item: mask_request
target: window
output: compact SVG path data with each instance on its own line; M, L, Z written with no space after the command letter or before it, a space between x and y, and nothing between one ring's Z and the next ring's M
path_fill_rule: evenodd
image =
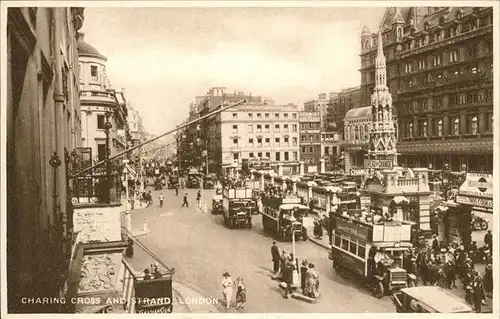
M232 116L233 119L237 119L238 118L238 114L237 113L233 113Z
M257 141L258 146L261 147L262 147L262 138L258 138Z
M275 125L275 130L276 132L280 132L280 125L278 124Z
M410 63L406 63L405 66L405 73L411 73L412 71L412 64Z
M292 155L293 155L293 160L296 161L298 160L298 154L295 150Z
M233 130L232 131L233 133L237 133L238 131L238 126L237 125L233 125Z
M248 116L251 120L253 117L253 113L248 113Z
M233 138L233 144L236 145L238 144L238 138Z
M313 142L313 135L310 135L309 138L310 142Z
M93 81L97 81L99 80L98 77L98 67L94 65L92 65L91 68L91 78Z
M441 64L441 56L439 55L435 55L437 56L433 56L433 66L440 66Z
M477 135L478 126L477 117L473 117L471 123L471 134L473 135Z
M279 118L279 113L275 113L275 118Z
M97 128L100 129L105 129L105 115L97 115Z
M288 113L284 113L284 118L288 118Z
M425 68L425 60L419 60L418 67L419 65L419 70L421 70Z
M459 104L461 105L466 104L466 94L460 94L459 97Z
M269 113L265 113L265 118L269 118L270 114Z
M284 141L285 146L289 146L289 138L286 138L285 136Z
M261 133L262 131L262 125L257 125L257 133Z
M297 137L293 137L292 140L293 146L296 146L298 144Z
M280 152L276 152L275 155L276 161L280 161Z
M250 152L249 155L250 158L253 158L254 157L254 153L252 152Z
M269 146L270 144L270 138L265 138L265 146Z
M313 148L311 145L309 148L309 152L312 153L313 153Z
M292 132L297 132L297 126L298 125L294 124L292 126Z
M306 153L306 147L304 146L301 147L301 152L304 153Z
M284 124L284 132L289 132L289 128L288 124Z
M411 123L410 122L408 131L409 133L409 137L412 138L413 138L413 123Z
M284 152L284 159L285 161L289 161L289 152Z
M443 136L443 121L441 120L439 120L437 124L437 132L439 137Z
M262 158L262 152L258 152L258 157L261 158Z
M427 125L428 127L427 121L424 121L422 125L421 134L423 137L427 137Z
M253 133L253 125L251 124L249 125L248 126L248 131L249 133Z
M271 157L270 152L266 152L266 158L269 158L270 160L270 155Z
M292 116L295 120L297 117L297 113L292 113Z
M460 135L460 122L458 118L456 118L453 123L453 135L457 136Z
M250 146L253 146L254 142L254 139L253 138L249 138L248 142Z
M454 50L455 51L451 51L449 56L449 60L450 62L454 62L458 61L458 51Z
M267 124L265 126L265 132L270 132L270 126L271 125Z
M278 146L280 145L280 138L275 138L275 145Z
M262 114L261 113L257 113L257 118L261 118L262 116Z
M106 145L104 144L98 144L98 158L100 162L106 158Z

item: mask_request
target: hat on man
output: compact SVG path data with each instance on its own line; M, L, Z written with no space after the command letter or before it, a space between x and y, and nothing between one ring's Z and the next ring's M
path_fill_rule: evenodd
M223 275L223 277L230 277L230 274L227 272L226 271Z

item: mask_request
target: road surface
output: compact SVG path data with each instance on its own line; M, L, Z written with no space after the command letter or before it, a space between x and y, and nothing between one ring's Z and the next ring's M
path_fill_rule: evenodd
M325 249L310 242L296 242L296 253L300 263L305 258L314 264L320 275L320 301L316 304L310 304L299 300L283 298L283 292L278 286L278 282L271 279L272 266L270 248L274 239L263 231L261 215L254 215L252 229L238 229L232 230L225 227L220 215L205 214L195 211L196 200L196 189L180 190L178 198L173 190L164 189L165 202L163 208L158 207L160 191L152 191L154 204L150 207L132 212L132 227L134 231L143 228L143 219L147 217L147 222L150 233L138 238L168 266L177 269L173 279L196 286L215 298L222 298L221 279L224 272L229 272L234 280L238 277L243 277L247 287L247 303L244 310L238 311L248 313L304 313L313 312L326 313L331 312L348 313L371 312L396 312L389 295L379 300L372 297L365 288L335 274ZM132 265L139 270L147 267L154 261L136 247ZM278 242L278 248L289 253L293 250L291 243ZM181 208L182 196L187 191L190 207ZM211 208L212 190L204 190L208 208ZM233 306L228 312L237 312Z

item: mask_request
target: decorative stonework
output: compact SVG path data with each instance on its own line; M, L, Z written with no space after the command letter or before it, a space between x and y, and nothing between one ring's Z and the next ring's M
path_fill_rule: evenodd
M118 241L121 240L121 221L120 216L121 206L116 207L81 208L75 208L74 219L74 228L75 232L79 232L78 238L78 242L86 243L93 242Z
M83 257L82 262L80 279L78 291L78 294L83 294L115 289L116 281L121 261L121 253L103 253L101 254L97 254L87 255Z

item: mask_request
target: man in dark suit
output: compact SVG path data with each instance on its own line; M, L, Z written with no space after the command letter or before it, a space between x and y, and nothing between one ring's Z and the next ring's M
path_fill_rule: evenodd
M293 281L293 275L294 267L291 261L287 260L285 262L283 274L283 278L286 284L284 298L289 298L288 295L293 293L291 286Z
M433 249L435 253L439 252L440 247L439 246L439 242L436 235L434 233L433 237L432 248Z
M272 258L273 266L273 270L274 274L278 273L280 264L280 259L281 259L278 247L277 248L276 243L274 240L271 249Z

